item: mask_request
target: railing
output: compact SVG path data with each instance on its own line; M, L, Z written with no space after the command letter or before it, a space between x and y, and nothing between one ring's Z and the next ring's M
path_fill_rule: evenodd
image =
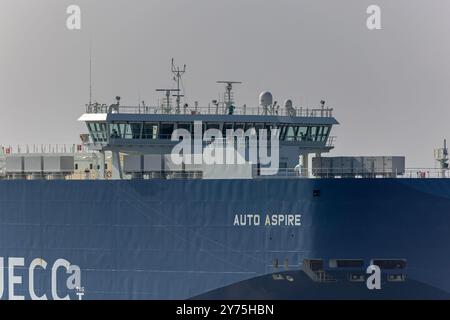
M274 169L266 169L263 168L254 170L254 176L261 178L267 177L278 178L416 178L420 179L437 178L450 178L450 171L436 168L407 168L398 172L391 169L363 169L365 171L357 172L346 169L339 169L335 168L329 169L321 168L323 169L287 168L279 168L276 175L263 175L265 169L268 172L273 172Z
M276 110L265 110L261 107L247 107L245 106L237 107L231 111L225 108L213 106L203 107L182 107L178 109L174 107L168 108L160 106L117 106L115 105L111 106L96 104L86 105L86 113L113 113L136 114L143 114L190 115L254 115L277 116L308 117L332 117L333 108L305 108L301 107L297 108L293 108L289 110L285 108L280 108Z
M0 146L0 155L22 154L37 153L45 154L52 153L71 153L69 154L78 153L84 153L89 152L88 148L81 144L38 144L30 145L26 144L24 145L16 145Z
M284 140L280 141L293 142L298 142L325 143L326 146L329 147L333 146L337 136L328 136L324 141L324 135L319 134L317 135L310 135L306 137L292 136L285 136ZM111 135L109 139L109 143L113 144L116 140L120 143L123 143L123 140L137 140L135 141L144 140L172 140L172 134L152 134L140 136L134 136L130 133L125 135L124 137ZM212 139L215 143L226 142L232 141L230 137L216 137ZM244 138L233 136L235 138L239 141L244 139ZM266 134L266 139L270 142L270 136ZM192 134L190 139L194 139L194 134ZM201 140L204 141L203 137L202 135ZM248 140L247 136L245 140ZM108 143L105 140L104 143Z
M438 178L443 179L450 178L450 172L447 170L443 171L435 168L430 169L426 168L419 169L415 168L406 169L403 174L396 174L391 172L379 173L381 172L368 173L361 175L356 175L353 173L343 171L340 175L329 174L331 175L322 174L321 176L315 176L308 169L288 168L271 169L259 168L254 168L253 173L253 178L258 179L274 179L287 178L298 179L307 178L318 179L331 178L335 179L344 178L350 178L354 179L361 178L408 178L421 179ZM3 179L9 180L14 179L41 179L52 180L56 179L75 180L94 180L99 179L99 173L95 170L87 172L57 173L45 173L43 171L40 175L23 173L8 174L4 172L0 176L0 180ZM202 179L203 175L202 171L192 171L174 170L170 171L164 170L159 171L145 172L138 174L126 174L123 179ZM111 175L105 174L105 179L110 179ZM271 173L268 175L264 175L264 172Z

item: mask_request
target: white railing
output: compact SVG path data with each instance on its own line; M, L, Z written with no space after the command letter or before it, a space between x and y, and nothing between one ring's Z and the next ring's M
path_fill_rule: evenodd
M22 154L37 153L41 154L58 153L56 154L65 153L73 154L76 153L85 153L90 152L86 146L82 144L26 144L24 145L16 145L0 146L0 156L3 155Z
M330 170L323 169L319 174L315 168L315 174L310 170L303 168L281 168L277 169L254 168L252 177L256 179L304 179L308 178L313 179L331 179L348 178L352 179L363 178L384 178L435 179L450 178L450 171L434 168L409 168L399 173L394 172L391 170L377 170L372 172L368 170L363 173L357 173L344 170L337 172L336 169ZM6 173L4 165L4 156L0 156L0 179L41 179L52 180L56 179L75 180L94 180L99 179L99 173L97 170L83 171L77 171L62 173L41 172L40 175L25 173ZM202 179L203 175L202 171L185 171L179 170L171 171L161 170L159 171L145 172L134 174L125 174L123 179ZM105 172L105 179L111 179L111 171Z
M266 169L262 168L254 170L254 176L261 178L321 178L414 178L418 179L437 178L450 178L450 171L437 168L407 168L401 171L397 171L390 169L364 169L358 172L352 171L348 169L339 169L335 168L329 169L323 168L319 169L291 168L279 168L276 175L263 175L263 171L266 170L271 173L274 169Z
M141 114L190 115L254 115L277 116L310 117L332 117L333 108L306 108L300 107L289 110L282 108L273 111L269 110L265 110L261 107L248 107L244 106L236 107L231 111L227 110L226 108L213 106L203 107L182 107L178 109L174 107L168 108L164 106L111 106L96 104L86 106L86 113L113 113L136 114Z

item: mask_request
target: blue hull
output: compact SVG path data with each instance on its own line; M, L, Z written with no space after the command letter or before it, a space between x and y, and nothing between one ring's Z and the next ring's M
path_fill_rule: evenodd
M298 282L312 281L299 272L303 259L364 259L367 266L372 258L407 259L407 280L403 283L390 283L376 293L376 297L413 298L449 298L450 287L450 179L267 179L263 180L140 180L106 181L0 181L0 268L0 298L143 299L186 299L195 297L216 298L240 298L238 283L244 284L250 299L253 287L256 297L294 299L309 298L369 297L366 286L354 290L343 280L334 284L334 294L319 284L312 286L310 296L288 288L266 276L287 268L297 273ZM301 216L299 225L265 225L265 216ZM236 220L248 214L261 216L259 225L237 225ZM279 261L279 269L275 268L274 261Z

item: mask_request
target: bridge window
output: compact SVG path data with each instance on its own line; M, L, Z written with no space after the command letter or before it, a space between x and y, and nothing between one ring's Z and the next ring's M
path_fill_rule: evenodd
M156 140L158 137L158 124L156 123L144 123L143 126L142 138L145 139L152 139Z
M87 124L89 132L90 132L93 142L106 142L107 140L107 125L106 123L92 122L88 122Z
M190 133L192 133L192 123L178 123L177 125L177 129L182 129L186 130Z
M323 142L325 142L327 139L330 129L330 127L329 126L325 126L324 128L323 126L322 141Z
M277 127L278 126L269 124L266 126L268 139L270 139L271 135L273 130L277 129Z
M305 141L306 139L308 127L304 126L300 126L298 129L297 134L297 141Z
M254 128L254 127L253 123L247 123L246 122L244 131L246 131L252 128Z
M311 136L311 141L317 141L318 134L319 128L320 127L314 126L312 128L311 126L311 131L310 138Z
M226 138L227 132L227 130L232 130L234 125L234 123L224 123L223 126L222 130L224 138L225 136Z
M130 123L129 125L128 123L130 133L125 137L127 138L136 139L140 139L141 137L142 123Z
M292 126L288 126L286 131L286 135L285 140L288 141L295 141L296 139L296 135L295 130L296 132L296 127Z
M220 124L218 123L207 123L206 126L206 130L212 129L216 129L220 130Z
M141 135L142 123L138 122L134 122L132 123L111 123L110 126L110 138L131 139L140 139Z
M257 136L258 138L260 134L260 130L263 129L264 129L264 124L262 123L255 123L255 127L254 127L256 131Z
M110 129L110 138L116 139L114 138L120 138L121 134L121 129L118 123L110 123L109 127Z
M322 140L322 138L323 126L318 126L320 127L317 127L316 135L314 141L316 141L321 142Z
M288 127L284 125L280 127L280 140L284 141L286 137L287 128Z
M172 123L162 123L160 127L160 139L169 139L170 141L173 132L174 130L174 124Z
M177 130L180 129L186 130L191 136L193 139L194 134L193 129L193 123L177 123Z

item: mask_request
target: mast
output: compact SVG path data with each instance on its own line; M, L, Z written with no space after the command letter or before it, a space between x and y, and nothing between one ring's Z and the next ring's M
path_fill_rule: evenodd
M172 72L174 75L174 79L176 83L177 88L176 89L176 94L172 95L177 98L176 99L176 112L180 114L180 109L181 97L184 97L184 94L181 94L180 83L182 75L186 72L186 65L185 63L182 69L174 64L174 58L172 58Z
M93 105L92 104L92 44L90 44L89 49L89 106Z

